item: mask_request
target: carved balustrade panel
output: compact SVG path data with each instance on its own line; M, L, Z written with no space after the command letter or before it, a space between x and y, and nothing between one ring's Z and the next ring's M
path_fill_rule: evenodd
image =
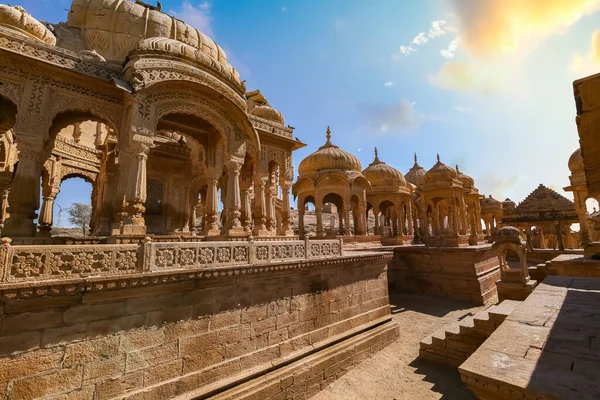
M199 271L241 266L250 268L254 265L325 258L333 258L342 256L342 243L340 239L307 241L293 240L245 242L241 241L213 242L170 242L108 245L100 244L22 246L0 246L0 271L2 282L13 283L35 281L61 280L92 277L96 278L174 270L190 270Z
M118 275L142 272L142 263L138 256L139 246L135 245L91 245L57 246L48 245L44 246L13 246L5 249L2 260L4 264L3 273L5 282L17 282L35 280L42 280L63 279L103 275Z

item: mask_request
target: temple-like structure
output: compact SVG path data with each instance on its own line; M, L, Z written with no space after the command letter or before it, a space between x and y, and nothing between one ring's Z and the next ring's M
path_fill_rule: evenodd
M3 235L15 237L51 234L54 200L63 181L78 176L93 184L91 230L96 236L194 234L208 237L293 236L289 212L289 194L293 180L292 151L305 145L293 138L292 128L285 126L283 115L269 104L260 91L246 92L238 73L228 62L225 52L207 36L185 23L158 11L131 2L74 0L67 24L46 25L36 21L20 7L1 6L4 42L23 44L4 47L0 72L2 112L1 164L3 169ZM131 24L131 19L145 19L145 24ZM38 189L40 178L42 182L42 199Z

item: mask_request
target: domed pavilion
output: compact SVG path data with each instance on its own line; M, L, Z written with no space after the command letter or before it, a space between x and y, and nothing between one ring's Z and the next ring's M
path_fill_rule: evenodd
M412 184L408 183L403 174L379 159L376 147L374 160L362 173L372 186L371 192L367 194L367 209L372 208L375 216L375 234L382 235L382 244L410 244L413 239L413 229L414 225L413 214L414 189Z
M342 150L331 142L331 131L328 126L326 133L326 143L317 150L301 161L298 169L299 177L293 187L293 193L297 200L299 216L299 235L304 236L304 210L307 203L314 203L317 222L317 236L323 236L325 232L322 219L322 208L324 204L331 203L335 205L339 214L339 235L351 235L350 222L350 211L354 218L354 235L366 235L366 194L371 191L371 185L363 175L360 161L353 155Z
M460 174L458 170L442 163L438 153L436 164L424 174L419 188L421 208L421 226L424 232L423 242L429 246L464 247L477 238L468 238L475 235L470 233L469 224L476 216L476 208L472 206L469 210L465 201L465 193L472 193L468 186L473 187L473 179L463 174Z
M3 235L14 237L49 236L53 223L54 201L64 181L71 178L82 178L91 185L91 232L98 236L202 236L207 239L234 237L293 235L290 217L289 195L294 175L291 152L305 145L293 137L293 128L285 125L282 113L270 105L259 91L246 92L245 82L230 63L224 50L209 37L189 24L141 1L103 0L73 0L67 23L49 24L39 22L19 6L0 5L0 49L3 61L0 65L0 147L0 166L12 179L1 179Z

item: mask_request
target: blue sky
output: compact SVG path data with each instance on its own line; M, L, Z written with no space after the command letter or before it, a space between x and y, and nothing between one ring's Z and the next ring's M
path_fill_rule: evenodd
M357 156L365 167L373 160L373 146L378 146L380 158L405 174L412 165L415 151L422 167L431 168L438 152L442 161L472 176L483 194L521 201L542 182L572 199L561 188L568 185L567 159L578 146L572 80L600 71L600 33L593 36L598 28L600 0L437 0L373 1L368 3L353 0L253 1L216 0L212 3L189 0L161 0L163 10L190 23L213 38L227 53L229 60L247 82L248 90L259 89L296 129L294 134L309 145L294 153L294 166L324 142L326 126L331 125L333 143ZM69 0L16 0L38 19L53 22L66 21ZM65 204L79 196L88 197L87 186L74 184L59 194Z

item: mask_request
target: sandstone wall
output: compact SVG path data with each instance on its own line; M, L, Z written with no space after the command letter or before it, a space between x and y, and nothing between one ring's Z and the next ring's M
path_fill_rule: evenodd
M413 246L395 247L394 256L389 269L389 283L395 289L423 293L439 297L471 302L477 304L485 304L495 301L497 297L496 281L500 278L499 262L495 253L491 251L491 245L484 245L465 248L440 248L420 246Z
M386 323L391 319L387 287L387 266L390 256L384 253L322 260L287 262L248 268L222 268L222 272L186 275L179 272L120 277L75 279L53 283L3 284L2 291L0 338L0 396L7 399L27 399L47 396L53 399L165 399L192 392L197 396L216 393L268 371L302 359L318 348L324 348L358 333ZM303 364L312 374L313 392L324 380L336 375L313 370L310 364ZM397 336L397 326L376 342L380 346ZM288 380L287 391L300 390Z

